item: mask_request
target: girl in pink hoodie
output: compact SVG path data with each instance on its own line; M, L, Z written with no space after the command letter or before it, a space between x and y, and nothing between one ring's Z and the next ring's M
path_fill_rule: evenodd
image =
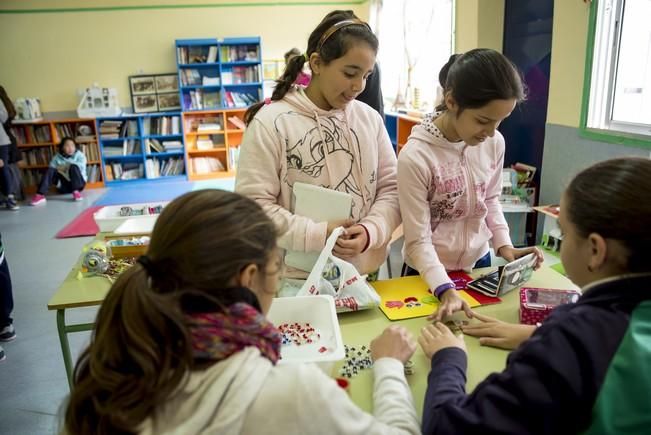
M513 247L509 235L509 229L498 201L500 195L505 144L503 136L496 130L499 125L525 97L524 87L519 73L513 64L500 53L489 49L475 49L461 55L453 55L438 76L444 92L444 100L435 113L428 115L421 125L415 127L398 160L399 198L405 237L404 254L406 266L403 274L412 275L420 274L442 303L434 317L439 320L444 316L462 309L471 317L470 308L458 295L447 271L490 266L489 240L498 256L510 261L534 251L542 262L542 253L535 247L518 249Z
M375 272L386 259L388 243L394 230L401 223L397 193L397 160L380 115L369 106L354 99L365 89L366 80L373 70L379 43L367 24L361 21L350 11L334 11L326 16L309 37L306 53L312 73L311 83L305 88L293 84L304 63L304 57L298 56L290 60L284 73L278 81L270 101L252 106L244 117L248 126L243 138L236 179L235 190L257 201L274 221L288 230L279 241L281 248L302 252L317 252L323 249L327 237L333 229L342 224L347 227L334 248L334 254L354 264L361 273ZM317 222L292 212L292 190L295 182L312 184L347 193L353 198L350 220L343 222ZM302 273L288 273L294 276L306 275Z

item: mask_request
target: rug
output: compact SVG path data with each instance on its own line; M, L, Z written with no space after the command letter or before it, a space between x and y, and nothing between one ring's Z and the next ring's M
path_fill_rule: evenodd
M121 185L118 187L110 187L107 192L93 204L103 206L166 201L170 201L192 190L193 182L181 181L179 182L158 182L146 184L144 183L139 183L132 185Z
M93 218L93 214L103 206L92 205L83 211L54 236L57 238L67 238L87 236L94 236L99 230L99 229Z

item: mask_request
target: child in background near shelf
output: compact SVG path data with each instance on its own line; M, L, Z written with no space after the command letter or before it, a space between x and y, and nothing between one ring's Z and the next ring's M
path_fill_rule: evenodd
M539 327L505 323L481 316L476 316L483 322L462 327L462 332L481 337L481 344L517 349L509 355L504 372L492 374L469 394L465 393L467 358L463 337L457 337L441 323L423 328L419 341L431 364L423 412L423 434L648 434L651 423L651 370L651 264L648 260L651 240L651 161L647 158L619 158L598 163L582 171L572 180L562 196L559 223L563 236L561 260L569 278L582 289L582 295L576 303L558 306Z
M52 184L56 184L60 193L72 193L72 197L74 201L80 201L83 199L81 192L84 188L87 180L86 167L87 160L85 155L80 151L78 146L74 139L70 137L64 137L58 145L58 152L51 160L48 168L41 181L37 192L31 200L30 205L35 206L46 202L45 196Z
M334 11L327 15L310 35L306 52L312 72L312 80L307 88L293 84L305 60L296 56L291 60L285 72L278 81L270 101L251 106L244 117L248 125L243 137L236 180L235 190L257 201L274 221L289 228L279 242L282 248L300 252L317 252L323 249L327 237L336 226L346 225L346 233L339 238L333 251L336 256L351 262L361 274L374 273L386 259L387 247L393 232L400 222L396 180L396 157L382 119L376 110L354 99L362 92L375 64L378 42L368 25L359 19L350 11ZM292 191L295 181L320 186L350 194L353 202L350 220L343 222L320 222L292 213ZM286 276L304 278L306 273L289 269Z
M298 48L293 48L284 54L285 64L287 68L290 62L296 57L302 58L305 64L305 57ZM307 73L301 68L293 84L304 86L308 86L311 79L311 75Z
M488 49L475 49L461 55L453 55L440 71L439 80L444 92L444 100L435 113L426 116L422 124L414 127L406 145L398 156L398 184L400 205L405 235L403 275L421 275L441 302L439 310L431 317L438 319L462 309L470 316L470 309L457 293L446 271L461 270L490 266L489 240L498 256L510 261L533 252L538 256L537 268L542 261L542 253L535 247L516 249L512 245L507 224L498 200L500 194L505 146L503 136L496 130L499 125L525 97L524 87L516 67L501 53Z
M281 333L266 317L277 291L282 264L277 246L277 227L256 202L233 192L208 189L185 194L166 206L155 224L147 254L117 279L100 307L90 344L78 359L62 432L71 435L126 433L153 434L315 434L419 434L419 424L403 365L414 352L416 345L408 330L398 325L390 326L370 344L374 377L374 414L363 412L335 381L314 364L280 364Z
M11 280L8 263L5 257L4 247L0 233L0 341L5 342L11 341L16 338L16 334L11 315L14 306ZM0 362L6 358L4 349L0 345Z
M14 195L16 188L15 181L9 167L10 161L10 155L12 144L9 131L4 129L10 125L10 121L15 117L16 113L14 108L3 87L0 86L0 184L2 188L2 192L6 198L5 204L7 209L12 210L20 209Z

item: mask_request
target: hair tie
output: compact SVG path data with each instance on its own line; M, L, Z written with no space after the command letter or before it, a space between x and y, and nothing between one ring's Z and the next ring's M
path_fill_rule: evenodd
M264 99L264 104L267 105L271 104L272 101L271 98L268 97Z
M143 267L150 277L152 277L153 276L155 271L155 267L151 259L146 255L142 255L138 258L137 262Z

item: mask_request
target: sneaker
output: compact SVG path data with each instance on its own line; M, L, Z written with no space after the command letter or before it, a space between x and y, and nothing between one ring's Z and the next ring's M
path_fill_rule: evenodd
M83 198L82 194L78 191L74 191L72 194L73 200L76 201L82 201L83 199Z
M0 345L0 361L2 361L6 359L6 355L4 350Z
M7 197L6 202L6 208L9 210L17 210L20 208L17 203L17 202L13 196L12 194L11 196Z
M31 206L35 206L46 203L46 199L45 196L37 193L37 194L34 195L31 200L30 203Z
M10 324L6 326L0 331L0 341L6 342L14 340L16 337L16 333L13 324Z

